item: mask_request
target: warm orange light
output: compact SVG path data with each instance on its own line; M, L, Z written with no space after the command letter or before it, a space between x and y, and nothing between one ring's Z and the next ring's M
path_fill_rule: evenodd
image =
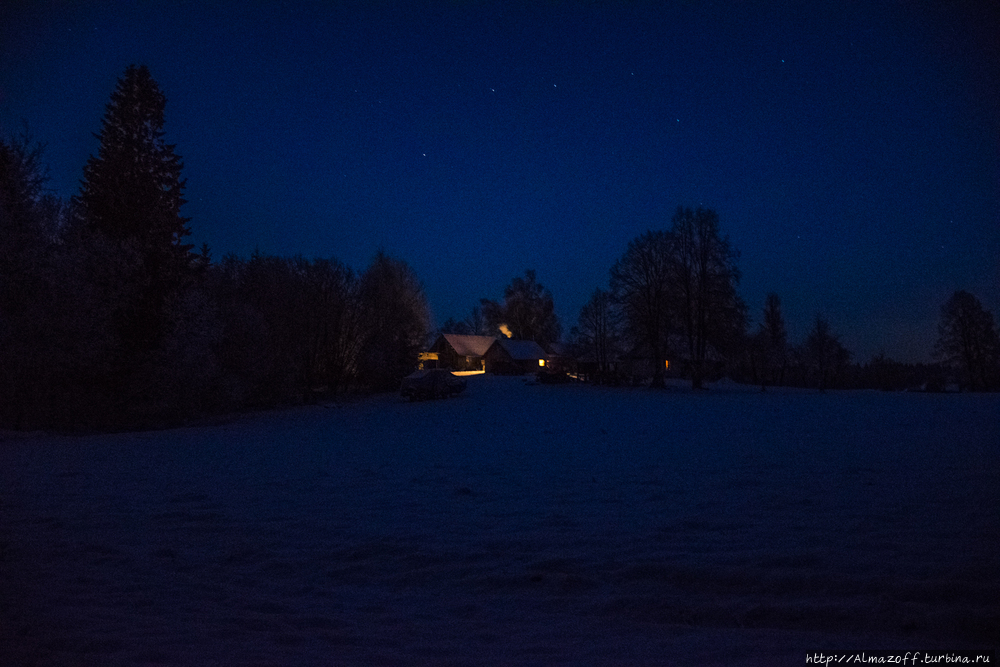
M545 360L543 359L538 359L540 368L545 366Z
M498 325L498 328L503 335L507 338L512 338L512 332L505 323Z
M669 360L665 360L665 369L668 369L669 367Z

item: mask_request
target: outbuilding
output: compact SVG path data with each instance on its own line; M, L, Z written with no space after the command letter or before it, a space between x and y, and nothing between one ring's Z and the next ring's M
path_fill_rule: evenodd
M538 343L528 340L516 340L505 338L497 338L485 353L484 358L486 372L503 375L519 375L536 372L547 365L548 356Z
M451 334L440 334L429 351L437 362L437 367L451 369L459 371L477 371L484 370L484 358L487 351L496 339L490 336Z

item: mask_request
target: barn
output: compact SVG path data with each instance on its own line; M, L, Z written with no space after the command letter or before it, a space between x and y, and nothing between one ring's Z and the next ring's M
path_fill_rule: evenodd
M491 336L448 334L440 334L431 347L429 351L437 361L437 367L453 369L459 371L478 371L484 369L484 358L487 351L496 339Z

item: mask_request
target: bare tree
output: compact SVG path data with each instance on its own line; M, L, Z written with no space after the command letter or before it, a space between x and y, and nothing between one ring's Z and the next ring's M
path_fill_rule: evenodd
M621 317L615 302L610 293L599 288L594 291L589 301L582 308L579 315L577 331L580 341L594 356L597 363L598 373L602 375L608 373L620 337Z
M404 261L387 256L380 251L360 279L360 300L365 332L364 343L361 350L360 367L365 382L377 390L397 389L401 378L416 368L418 354L426 344L431 321L430 310L422 285L414 272Z
M525 271L524 277L515 277L505 289L503 304L486 299L481 300L482 313L491 331L500 331L502 325L508 329L512 338L524 340L533 340L544 347L558 340L561 334L561 326L554 311L554 304L551 292L537 281L535 271L530 269Z
M489 327L486 319L480 306L474 306L468 317L462 322L467 329L470 335L490 335Z
M781 309L781 299L776 293L769 293L766 298L765 306L763 312L763 321L757 335L757 339L761 355L761 378L762 390L769 384L783 384L785 371L787 366L787 332Z
M976 297L966 291L956 291L942 307L938 341L933 354L946 364L960 371L963 376L963 384L973 390L989 389L996 378L998 363L1000 359L1000 340L992 313L984 309Z
M653 362L652 387L665 387L663 362L668 356L668 338L671 328L671 260L673 249L673 238L670 233L662 231L648 231L630 242L625 253L612 267L610 275L611 294L619 306L633 345L644 345L649 349Z
M814 326L806 340L803 351L805 364L812 373L819 389L823 391L832 384L836 377L845 370L851 359L851 354L841 343L839 337L832 333L829 322L821 315L817 315Z
M362 335L357 300L357 279L353 271L335 259L317 259L310 261L297 257L293 262L295 281L298 285L295 318L301 343L303 388L306 392L324 386L335 392L355 371Z
M48 402L45 395L53 383L46 375L46 366L53 366L56 359L51 358L59 346L45 343L54 342L51 304L56 287L61 283L44 230L47 216L42 207L48 170L42 162L44 146L33 142L26 133L17 138L0 137L0 423L24 429L42 418L34 414Z
M453 317L449 317L439 328L439 333L444 334L452 334L467 335L470 333L468 327L464 321L456 321Z
M281 258L255 252L248 261L231 255L208 271L208 281L215 300L222 333L217 349L219 361L231 403L270 404L299 395L311 401L316 389L324 387L335 392L356 375L358 356L363 337L358 300L358 280L353 271L335 259Z
M670 283L673 296L673 306L679 330L685 340L694 388L701 388L706 371L705 364L712 346L719 353L726 353L744 331L746 308L736 291L740 276L736 263L739 254L731 248L728 238L721 235L718 216L714 210L699 208L693 211L679 207L673 218Z

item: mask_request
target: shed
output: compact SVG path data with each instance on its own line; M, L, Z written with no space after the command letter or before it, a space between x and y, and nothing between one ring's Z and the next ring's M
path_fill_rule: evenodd
M491 345L484 356L486 372L504 375L517 375L536 372L546 364L548 357L543 349L535 341L525 340L515 340L504 338L498 338Z
M579 371L577 361L568 345L560 343L550 343L544 348L547 353L546 368L548 371L558 373L576 373Z

